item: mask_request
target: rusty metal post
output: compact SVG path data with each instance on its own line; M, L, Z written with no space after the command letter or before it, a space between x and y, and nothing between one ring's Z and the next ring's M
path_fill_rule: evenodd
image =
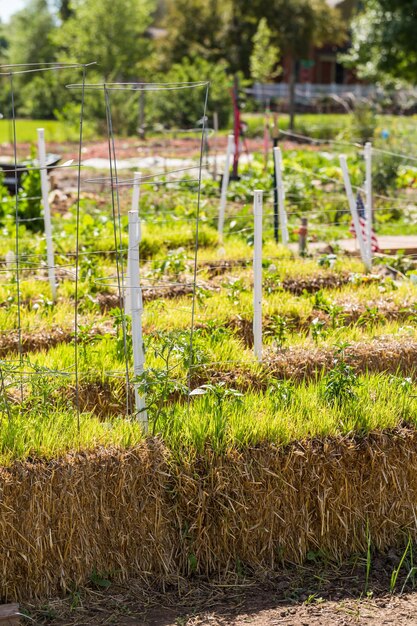
M299 250L300 256L306 256L307 246L308 221L306 217L302 217L304 218L301 218L301 225L298 231L299 237Z

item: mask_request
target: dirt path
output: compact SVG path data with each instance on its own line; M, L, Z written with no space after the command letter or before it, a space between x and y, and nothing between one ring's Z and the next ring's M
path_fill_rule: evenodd
M358 599L324 600L319 596L308 599L301 604L295 604L280 600L273 596L260 592L254 596L250 593L244 601L240 596L231 595L229 603L225 599L211 608L203 611L197 611L191 607L156 607L149 609L132 610L120 595L113 598L114 602L112 608L106 603L89 607L85 605L73 610L73 614L50 620L46 619L34 620L38 624L48 624L55 626L79 626L112 624L122 626L245 626L249 624L253 626L340 626L362 625L371 626L391 625L396 626L417 625L417 592L402 596L388 595L376 598Z
M366 561L363 557L356 557L351 563L340 568L329 568L317 561L300 568L286 569L261 581L250 579L232 584L179 580L173 588L163 590L144 586L142 581L132 579L120 586L98 578L90 587L73 593L64 599L57 599L36 607L27 605L24 609L31 617L26 623L53 626L93 626L104 625L131 626L267 626L379 626L383 625L402 626L417 626L417 591L413 591L413 585L417 580L412 562L403 561L396 584L397 595L389 593L391 578L401 559L401 551L391 550L383 556L373 555L368 587L372 591L364 593Z
M175 626L181 623L188 626L197 626L209 624L213 626L221 625L242 626L249 624L256 626L344 626L362 624L379 626L383 624L390 624L394 626L413 625L417 624L417 593L408 596L398 597L389 596L372 600L359 600L327 601L294 607L285 606L278 606L270 608L247 608L235 616L220 615L214 612L201 615L182 622L177 620L169 623L169 626ZM139 625L142 622L131 622Z

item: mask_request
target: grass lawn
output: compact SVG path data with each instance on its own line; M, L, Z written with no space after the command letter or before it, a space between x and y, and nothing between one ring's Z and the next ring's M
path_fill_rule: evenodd
M54 120L40 120L18 119L16 122L16 131L18 143L31 143L36 144L37 140L37 128L44 128L46 137L48 142L56 142L77 141L77 137L76 124L70 126L62 122ZM6 143L11 144L13 141L13 129L11 120L0 119L0 143Z

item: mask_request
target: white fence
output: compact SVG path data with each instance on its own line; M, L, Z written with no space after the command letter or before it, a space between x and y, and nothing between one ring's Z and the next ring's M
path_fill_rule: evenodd
M383 96L385 92L381 88L374 85L360 84L325 84L297 83L295 89L296 102L302 104L314 104L314 101L322 99L326 97L349 98L353 96L355 98L365 98L379 96ZM265 84L255 83L252 89L247 90L257 101L265 101L271 99L289 99L289 83L281 83ZM417 90L403 91L403 95L410 95L417 96Z

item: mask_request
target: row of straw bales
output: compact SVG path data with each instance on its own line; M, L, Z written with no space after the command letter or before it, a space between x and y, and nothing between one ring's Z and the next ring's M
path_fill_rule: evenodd
M198 575L224 580L235 579L237 569L261 575L277 569L285 562L302 563L308 551L321 551L330 558L341 559L366 550L368 532L375 547L383 549L403 543L405 537L417 538L417 432L410 428L360 437L352 437L298 442L282 448L269 444L241 451L233 450L218 456L208 449L204 455L175 456L160 441L151 439L131 450L105 449L70 454L58 460L18 462L0 471L0 574L2 599L11 601L54 596L88 583L93 572L119 580L135 576L157 585L173 583L180 577Z

